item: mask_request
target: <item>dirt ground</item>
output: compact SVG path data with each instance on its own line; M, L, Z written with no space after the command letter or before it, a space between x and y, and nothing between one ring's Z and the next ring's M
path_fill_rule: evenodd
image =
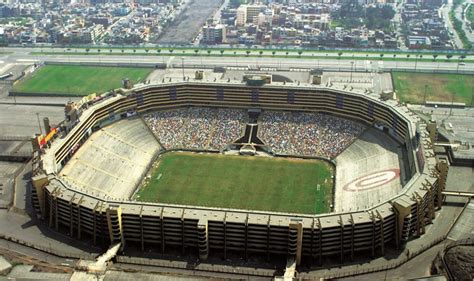
M473 262L474 258L474 246L458 246L452 248L446 253L445 258L446 262L449 267L451 272L454 276L454 280L473 280L474 276Z
M168 26L158 40L158 43L166 43L181 44L190 43L198 33L202 26L215 10L219 8L222 2L221 0L190 0L190 2L183 12Z

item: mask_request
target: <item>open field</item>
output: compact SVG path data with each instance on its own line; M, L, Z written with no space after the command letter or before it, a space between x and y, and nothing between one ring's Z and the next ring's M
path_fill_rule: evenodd
M151 174L151 180L145 182L135 196L136 200L141 201L188 205L283 212L313 214L329 212L333 194L333 182L331 178L334 169L327 163L319 160L307 160L219 155L215 154L167 153L160 157L159 162L154 165Z
M94 93L101 93L112 89L121 87L121 82L123 78L128 78L135 82L144 80L152 70L147 68L106 67L62 65L46 65L39 69L29 77L12 87L14 92L33 93L45 93L63 95L71 95L82 96Z
M397 93L397 96L401 102L420 104L424 102L425 86L426 84L426 101L451 102L453 93L454 95L454 102L462 102L471 105L474 88L474 75L450 74L432 74L420 73L394 72L393 74L394 87Z

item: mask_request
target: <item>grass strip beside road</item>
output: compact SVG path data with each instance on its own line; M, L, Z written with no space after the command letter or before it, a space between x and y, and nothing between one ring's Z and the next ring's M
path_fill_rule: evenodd
M94 52L90 53L84 52L69 52L65 53L57 52L31 52L30 55L53 55L76 56L80 55L83 56L165 56L200 57L232 57L239 58L243 57L258 58L274 58L297 59L305 59L324 60L328 59L333 60L353 60L386 61L393 61L408 62L406 61L415 62L415 61L422 62L457 62L462 61L468 63L474 63L474 60L467 59L453 58L448 59L439 57L439 56L435 59L432 57L428 57L416 58L411 56L409 57L404 56L404 57L399 56L395 57L391 56L376 57L356 56L352 57L346 56L337 57L333 56L310 56L302 54L303 55L291 55L281 54L269 55L254 53L256 54L235 54L225 53L221 54L217 52L209 54L179 53L124 53L98 53Z
M88 47L82 46L72 46L56 47L53 48L65 50L66 49L82 49L84 50L89 49L91 53L100 49L103 53L108 52L111 50L134 50L138 51L149 50L150 54L159 50L162 52L167 52L170 50L192 52L196 50L200 52L206 52L210 50L213 52L218 52L223 49L227 54L235 51L240 52L250 51L258 53L260 51L267 53L277 52L278 53L287 52L297 54L299 50L305 53L332 53L332 54L341 52L345 54L369 54L383 54L388 56L393 54L400 55L405 55L409 54L413 56L420 54L424 56L433 55L447 55L436 51L425 50L427 51L421 52L416 50L406 51L386 50L382 49L378 50L357 49L345 50L330 49L308 48L291 48L283 47L279 48L271 47L234 47L230 46L220 47L194 46L196 47L176 46L171 47L167 46L138 46L134 47L126 46L118 46L100 47L92 46ZM464 55L467 53L463 50L452 50L449 54L456 55ZM38 49L43 49L40 47L35 47ZM48 50L52 48L44 48Z

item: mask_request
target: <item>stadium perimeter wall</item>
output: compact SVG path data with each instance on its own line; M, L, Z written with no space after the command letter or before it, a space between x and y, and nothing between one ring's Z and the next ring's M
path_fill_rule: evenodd
M105 100L83 111L79 121L64 138L55 140L45 152L36 158L33 181L34 186L33 199L38 210L53 228L80 239L85 237L105 247L120 241L123 247L133 245L158 252L167 253L170 248L184 252L191 250L205 260L209 253L222 255L226 258L229 251L238 252L247 258L249 254L258 253L265 255L278 254L296 257L298 262L322 261L324 256L337 256L342 261L360 252L369 253L373 256L384 255L386 247L401 247L404 241L423 235L425 225L433 220L435 210L440 208L447 169L443 163L437 163L423 124L418 124L421 134L417 134L415 130L418 121L411 116L406 108L365 95L317 87L285 87L269 85L257 88L238 84L227 84L185 82L174 84L145 85ZM124 117L130 112L144 113L149 111L170 109L185 106L224 107L319 112L335 115L382 128L407 149L407 172L411 178L400 193L393 198L384 198L384 202L362 211L316 215L306 215L236 210L108 200L77 189L56 175L72 156L79 146L86 141L95 126Z

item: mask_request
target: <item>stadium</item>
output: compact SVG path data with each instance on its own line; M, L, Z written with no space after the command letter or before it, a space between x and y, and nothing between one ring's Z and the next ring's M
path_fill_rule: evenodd
M236 83L181 82L177 83L148 84L109 93L93 100L67 106L65 121L38 142L34 158L32 198L38 213L56 230L103 247L120 243L123 250L132 248L164 254L177 253L195 255L204 261L210 256L226 258L236 255L247 258L252 255L277 256L295 260L297 264L321 264L323 258L334 257L343 262L361 253L373 257L385 255L386 248L402 248L405 241L419 237L441 207L448 165L434 156L426 125L402 106L393 101L384 101L369 95L316 86L252 86Z

